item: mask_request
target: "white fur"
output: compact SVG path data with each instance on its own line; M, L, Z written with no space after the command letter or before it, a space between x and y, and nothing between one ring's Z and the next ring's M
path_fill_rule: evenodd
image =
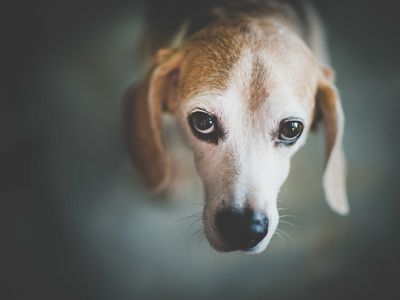
M197 171L203 182L206 194L206 205L204 210L205 230L208 239L215 248L223 250L227 247L218 235L214 222L216 210L224 204L240 207L249 204L255 209L265 212L269 221L268 235L257 246L247 252L256 253L261 252L266 248L278 225L279 219L277 207L277 197L281 186L287 177L289 172L291 156L305 143L306 133L310 123L310 113L300 103L290 85L284 79L285 74L276 69L274 75L278 83L269 97L256 112L249 114L242 91L250 85L252 62L256 54L247 49L243 49L241 56L233 70L228 87L225 91L211 91L203 92L186 101L180 112L180 120L184 120L181 125L194 151ZM220 119L226 132L225 140L220 141L218 145L210 144L197 139L192 135L186 120L188 115L197 108L202 108L215 115ZM305 130L296 144L290 147L277 147L272 135L283 118L294 117L304 120ZM266 65L268 61L264 56Z

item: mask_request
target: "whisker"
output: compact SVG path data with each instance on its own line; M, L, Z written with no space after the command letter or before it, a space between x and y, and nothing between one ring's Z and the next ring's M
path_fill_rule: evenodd
M185 220L190 220L191 218L198 217L202 215L202 212L198 212L194 213L188 216L180 218L179 220L178 218L178 222L187 221Z
M199 223L197 222L204 220L201 218L199 218L197 219L190 224L188 228L191 229L194 224Z
M297 220L301 220L302 219L296 216L287 214L285 215L281 215L280 218L292 218Z
M280 223L286 224L296 228L298 228L298 226L294 224L284 220L280 220Z
M204 230L203 230L197 235L197 240L196 240L198 247L201 241L202 242L203 242L205 238Z
M198 230L192 234L189 238L189 240L193 238L200 233L203 232L203 228L202 228Z
M296 246L297 248L297 245L295 241L287 232L282 229L280 229L280 232L285 235L295 248Z
M282 237L280 233L278 227L275 232L273 237L278 236L278 237L283 245L284 245L286 248L287 244Z

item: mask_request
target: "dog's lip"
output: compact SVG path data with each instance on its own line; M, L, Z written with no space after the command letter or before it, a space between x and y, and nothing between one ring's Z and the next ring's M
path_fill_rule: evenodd
M268 235L256 245L254 247L247 249L241 249L238 251L248 254L258 254L262 252L266 249L269 244L271 240ZM265 246L264 246L260 248L260 246L265 240L269 240L268 241Z
M258 253L256 248L257 248L258 245L255 246L249 249L243 250L238 250L241 252L248 254L254 254Z
M228 247L220 247L216 248L213 246L217 251L222 252L228 253L229 252L240 252L248 254L254 254L259 253L258 248L257 250L258 245L255 246L249 249L236 249Z
M223 242L223 246L215 247L213 244L214 249L221 252L240 252L248 254L255 254L261 252L259 251L258 250L258 246L259 246L261 242L256 245L253 247L248 249L234 248L229 247L225 242Z

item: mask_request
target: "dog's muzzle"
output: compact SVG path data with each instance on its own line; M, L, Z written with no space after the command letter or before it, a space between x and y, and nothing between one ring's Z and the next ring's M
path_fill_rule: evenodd
M264 213L256 211L250 208L239 209L230 207L229 208L225 208L217 212L215 219L215 223L219 234L229 249L228 251L233 251L240 250L247 251L253 248L264 239L268 232L268 221L267 217Z

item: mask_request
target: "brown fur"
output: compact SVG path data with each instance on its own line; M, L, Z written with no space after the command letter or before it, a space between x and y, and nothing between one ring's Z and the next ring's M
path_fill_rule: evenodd
M128 126L126 130L126 136L132 156L138 168L143 175L146 185L151 189L155 191L160 191L167 185L169 177L169 159L166 153L165 146L162 135L162 122L161 117L163 108L170 109L176 105L175 99L176 99L178 68L182 60L182 54L170 52L169 55L164 56L163 61L157 66L152 68L144 80L131 88L127 93L125 97L125 110L127 111L126 122Z
M162 135L161 118L163 110L174 113L183 100L187 100L197 93L210 90L217 91L225 91L232 78L232 73L244 49L250 50L252 56L250 80L245 82L236 79L243 98L250 113L254 113L273 93L278 81L282 88L288 88L296 93L296 97L311 114L321 115L325 121L327 161L333 156L328 181L340 182L345 191L345 186L338 178L342 175L344 181L344 161L338 153L341 149L341 133L343 121L340 117L340 101L333 83L333 74L328 68L321 68L321 63L307 44L307 31L300 20L287 5L280 6L274 1L264 7L259 1L254 1L257 5L218 14L218 19L190 37L177 49L160 49L155 58L155 65L140 84L134 86L127 95L128 127L128 140L134 160L149 187L154 190L159 191L166 187L169 177L169 163ZM328 199L335 205L331 188ZM283 76L279 77L280 69L285 71ZM343 206L337 210L346 211ZM341 194L339 198L346 199Z
M226 90L233 69L240 57L242 50L246 47L257 53L268 47L270 55L278 59L282 55L283 47L298 47L295 34L283 24L285 30L289 30L290 35L281 36L273 22L280 20L281 16L268 19L257 17L242 16L237 19L218 22L205 28L186 41L179 49L160 49L155 56L156 66L150 70L145 80L133 88L128 97L133 98L132 110L133 115L130 135L136 137L130 144L134 160L143 174L147 184L152 190L160 190L167 185L169 175L168 158L165 153L165 148L161 132L161 114L164 110L174 113L180 101L188 99L196 93L209 90ZM271 79L264 63L259 57L255 56L252 63L250 86L243 87L243 96L251 113L258 109L270 94ZM297 50L300 62L311 64L313 61L304 55L306 47L302 46ZM297 85L306 85L303 79L302 83L293 80L292 84ZM285 67L290 68L290 59ZM299 95L301 100L303 95Z
M337 112L337 104L339 100L338 95L335 88L330 80L323 78L319 83L316 95L316 101L318 104L319 110L325 126L324 125L326 140L325 139L326 148L326 161L328 161L333 148L336 142L338 133L339 123Z
M268 70L266 70L263 64L259 58L254 58L252 66L252 71L250 91L250 96L248 100L248 106L251 112L256 111L269 95L269 92L267 88L268 76Z
M232 26L225 26L228 24L221 24L209 27L194 35L181 49L186 52L185 62L182 67L182 72L184 80L181 82L180 95L183 99L187 99L195 93L205 89L220 90L225 89L230 78L231 71L238 59L241 51L245 42L244 36L240 32L240 28L239 24L229 24Z

